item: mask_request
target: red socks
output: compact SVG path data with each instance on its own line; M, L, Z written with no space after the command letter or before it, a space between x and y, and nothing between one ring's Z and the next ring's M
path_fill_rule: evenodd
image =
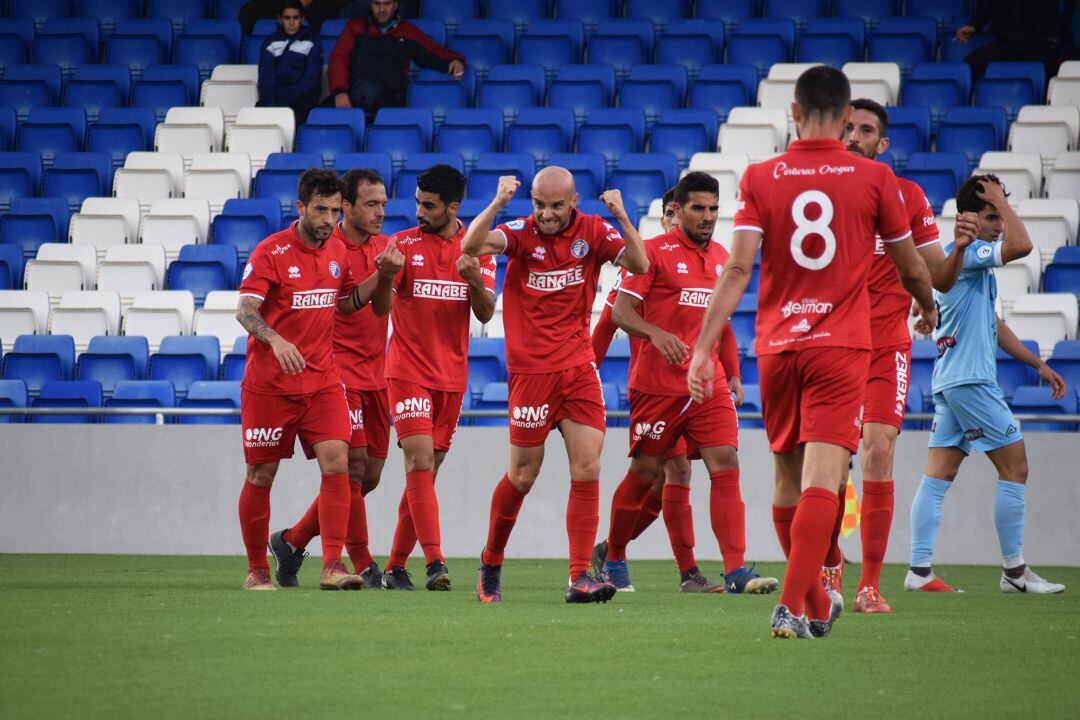
M489 530L485 547L482 554L482 563L493 566L502 566L505 548L514 526L525 495L509 481L508 475L504 474L493 492L489 520Z
M270 487L257 487L245 479L239 498L239 517L242 535L248 558L249 571L270 569L267 559L267 545L269 538L270 498Z
M612 500L611 515L606 559L612 561L626 559L626 546L631 539L639 517L643 503L651 489L651 482L646 482L634 475L632 471L628 471L614 493Z
M595 481L580 481L571 479L569 497L566 514L566 526L569 543L569 569L571 578L575 578L588 569L599 520L599 483Z
M894 504L894 484L892 480L876 481L864 481L860 532L862 544L863 565L858 587L879 587L880 575L890 533Z
M387 562L387 568L396 567L405 567L407 559L418 540L409 508L406 490L402 496L398 510L398 520L392 542L390 555Z
M636 525L629 540L633 540L640 536L658 517L662 509L662 493L657 493L651 487L643 501L639 511Z
M843 556L838 544L838 540L841 532L845 513L846 499L845 489L841 488L837 495L839 504L832 533L830 540L830 545L826 554L823 565L829 567L838 567L842 562Z
M673 484L664 484L662 492L663 515L672 548L680 573L685 572L697 565L693 550L695 542L694 537L692 510L690 503L690 487Z
M441 543L437 499L434 488L434 473L430 470L419 470L406 473L406 495L416 535L421 545L427 564L442 560Z
M791 549L781 592L780 604L786 605L795 616L803 615L808 595L815 585L824 594L819 580L821 568L829 545L830 532L836 520L838 497L836 493L820 488L812 487L803 491L791 526ZM816 618L811 615L811 619L826 619L821 617Z
M319 496L317 498L319 525L323 545L322 558L323 564L340 562L342 549L347 532L350 503L349 477L347 473L333 474L323 473Z
M786 559L790 556L791 548L791 526L798 506L784 507L773 505L772 511L774 526L779 543Z
M720 547L724 562L725 574L744 566L745 545L745 506L742 500L739 482L739 468L734 468L717 472L711 475L710 510L711 525Z
M374 561L368 549L368 530L366 520L366 506L362 491L362 483L350 482L350 508L345 545L347 552L357 574L366 569Z

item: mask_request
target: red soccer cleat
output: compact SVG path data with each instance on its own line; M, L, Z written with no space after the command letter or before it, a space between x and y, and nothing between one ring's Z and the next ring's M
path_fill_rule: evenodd
M892 614L892 608L881 596L877 588L868 586L860 589L856 594L853 605L853 611L857 613L877 614L879 613L888 614Z
M908 591L913 591L939 593L948 593L963 592L962 590L954 589L931 572L929 576L923 577L909 570L904 581L904 588Z
M243 584L244 591L276 591L276 588L271 581L268 569L257 569L249 572Z

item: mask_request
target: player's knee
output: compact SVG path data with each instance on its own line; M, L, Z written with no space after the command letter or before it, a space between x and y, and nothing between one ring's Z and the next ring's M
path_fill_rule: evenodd
M524 464L512 467L508 472L508 478L512 485L521 493L528 493L532 488L536 480L539 473L539 467L531 464Z
M689 462L682 458L681 461L677 460L666 463L664 469L664 482L668 484L687 486L690 484L692 470ZM660 492L655 485L654 486L654 492Z
M583 461L581 460L571 463L570 468L571 477L576 480L587 481L599 480L600 470L600 463L598 458Z
M1008 477L1003 477L1003 479L1021 484L1026 484L1028 477L1028 464L1025 456L1011 463L1007 469L1007 473Z
M421 452L411 452L405 454L405 472L429 471L433 470L435 465L433 454Z
M738 454L735 448L731 446L722 446L716 449L715 462L718 470L730 470L739 468ZM689 473L689 463L687 463L687 470Z
M272 487L273 482L276 474L276 464L270 465L248 465L246 481L257 487L266 488Z
M875 435L874 437L864 439L863 446L863 471L865 476L873 478L885 478L891 475L892 466L895 448L895 438L885 435Z

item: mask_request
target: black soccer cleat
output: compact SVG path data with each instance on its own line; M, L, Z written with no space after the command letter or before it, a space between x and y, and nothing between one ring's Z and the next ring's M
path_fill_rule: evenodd
M381 582L382 573L377 563L373 561L368 567L357 573L363 582L364 589L379 589L382 587Z
M437 560L427 565L426 580L426 588L430 591L447 591L451 590L451 578L446 564L441 560Z
M497 603L501 601L501 566L487 565L482 563L478 571L477 594L478 599L483 603Z
M840 616L843 610L842 596L839 601L835 598L831 598L830 612L827 620L809 620L808 625L810 633L816 638L823 638L828 637L835 622Z
M392 590L415 591L415 587L412 582L409 572L403 567L388 567L382 575L381 582L383 589Z
M785 605L780 604L775 607L770 619L771 634L772 638L789 639L814 639L805 617L795 617Z
M305 550L296 548L287 543L283 538L284 530L273 533L269 538L268 547L275 560L275 577L280 587L284 588L299 587L298 574L304 559L308 554Z
M608 544L606 539L594 546L591 558L591 565L595 576L600 577L603 570L607 552Z

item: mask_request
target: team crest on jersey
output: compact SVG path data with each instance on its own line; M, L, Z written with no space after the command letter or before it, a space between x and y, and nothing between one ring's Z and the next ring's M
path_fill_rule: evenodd
M572 245L571 250L571 254L578 259L584 258L588 252L588 244L582 239L576 239Z
M253 266L251 263L247 263L245 266L242 277L242 280L246 280L250 276L253 271Z
M301 277L300 270L298 266L290 266L288 269L288 277L291 279L297 279Z
M518 231L523 229L525 225L525 219L516 219L511 221L506 224L507 228L514 231Z
M329 271L332 277L336 279L340 276L340 268L339 264L335 261L330 261L329 266Z

